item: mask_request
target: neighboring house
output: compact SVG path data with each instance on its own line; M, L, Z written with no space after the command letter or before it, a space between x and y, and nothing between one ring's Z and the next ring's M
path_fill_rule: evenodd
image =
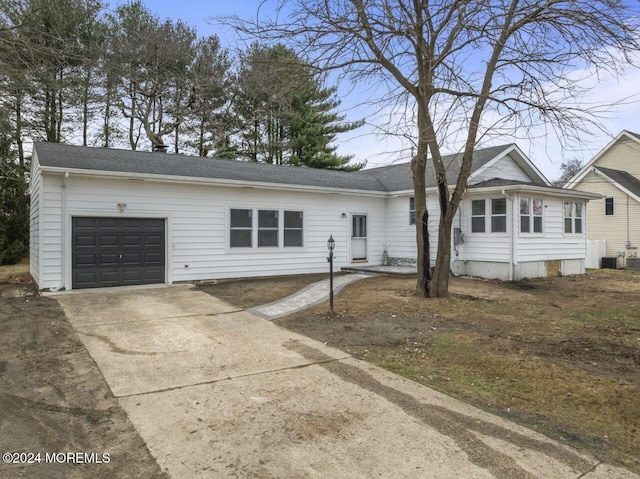
M331 234L336 241L335 266L381 265L385 243L394 263L416 263L414 190L408 163L354 172L344 172L175 155L72 146L50 143L35 143L31 176L31 272L40 289L76 289L81 288L321 272L326 272L327 240ZM506 279L585 272L585 203L598 195L554 188L514 144L477 150L474 157L470 185L457 215L451 266L454 273ZM439 211L434 178L426 174L433 260ZM459 169L459 155L445 157L452 185Z
M568 181L565 187L599 194L602 198L591 202L587 209L587 221L589 225L587 236L588 240L606 240L606 246L604 256L618 258L618 267L625 267L627 258L637 258L640 244L640 134L623 131L590 161L572 178Z

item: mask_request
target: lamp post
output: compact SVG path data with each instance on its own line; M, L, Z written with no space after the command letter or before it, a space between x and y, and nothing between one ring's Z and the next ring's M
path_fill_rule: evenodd
M335 241L331 234L327 243L327 247L329 251L329 256L327 260L330 264L330 312L334 314L333 295L333 253L335 246Z

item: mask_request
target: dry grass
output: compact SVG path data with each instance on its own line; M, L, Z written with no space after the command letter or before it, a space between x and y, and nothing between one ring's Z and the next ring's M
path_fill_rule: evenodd
M8 265L0 266L0 282L8 282L17 277L23 278L25 275L29 275L29 263L28 259L24 259L19 263L15 265Z
M513 284L454 278L451 284L452 297L445 299L419 299L412 296L414 278L375 278L355 283L339 293L336 305L337 315L328 316L325 304L278 321L283 326L315 338L433 388L515 421L589 452L602 460L640 471L640 274L611 271L590 271L587 275L525 281Z

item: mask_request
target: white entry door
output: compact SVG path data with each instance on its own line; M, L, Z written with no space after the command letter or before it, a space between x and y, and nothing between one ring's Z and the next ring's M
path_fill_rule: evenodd
M360 214L352 214L351 255L352 261L367 261L367 216Z

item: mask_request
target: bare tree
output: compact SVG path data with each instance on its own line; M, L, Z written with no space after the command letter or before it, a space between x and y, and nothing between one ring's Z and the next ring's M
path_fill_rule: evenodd
M577 158L573 158L563 162L560 167L561 171L561 175L557 180L553 182L554 186L562 187L566 183L572 178L582 169L583 165L581 160Z
M390 88L390 94L382 102L410 101L413 113L410 119L417 149L411 163L415 197L418 262L417 294L438 297L448 295L452 222L467 186L474 151L480 141L492 132L528 128L540 122L552 122L562 134L570 136L598 125L597 111L579 107L576 100L585 92L568 74L578 68L593 75L616 73L639 47L637 17L618 0L321 0L314 2L303 0L280 0L274 18L248 22L236 17L218 19L250 37L287 43L322 69L338 69L353 81L384 81ZM430 275L425 180L428 152L437 183L440 211L435 267ZM448 165L443 162L443 147L453 134L462 142L460 163L453 186L447 180Z

